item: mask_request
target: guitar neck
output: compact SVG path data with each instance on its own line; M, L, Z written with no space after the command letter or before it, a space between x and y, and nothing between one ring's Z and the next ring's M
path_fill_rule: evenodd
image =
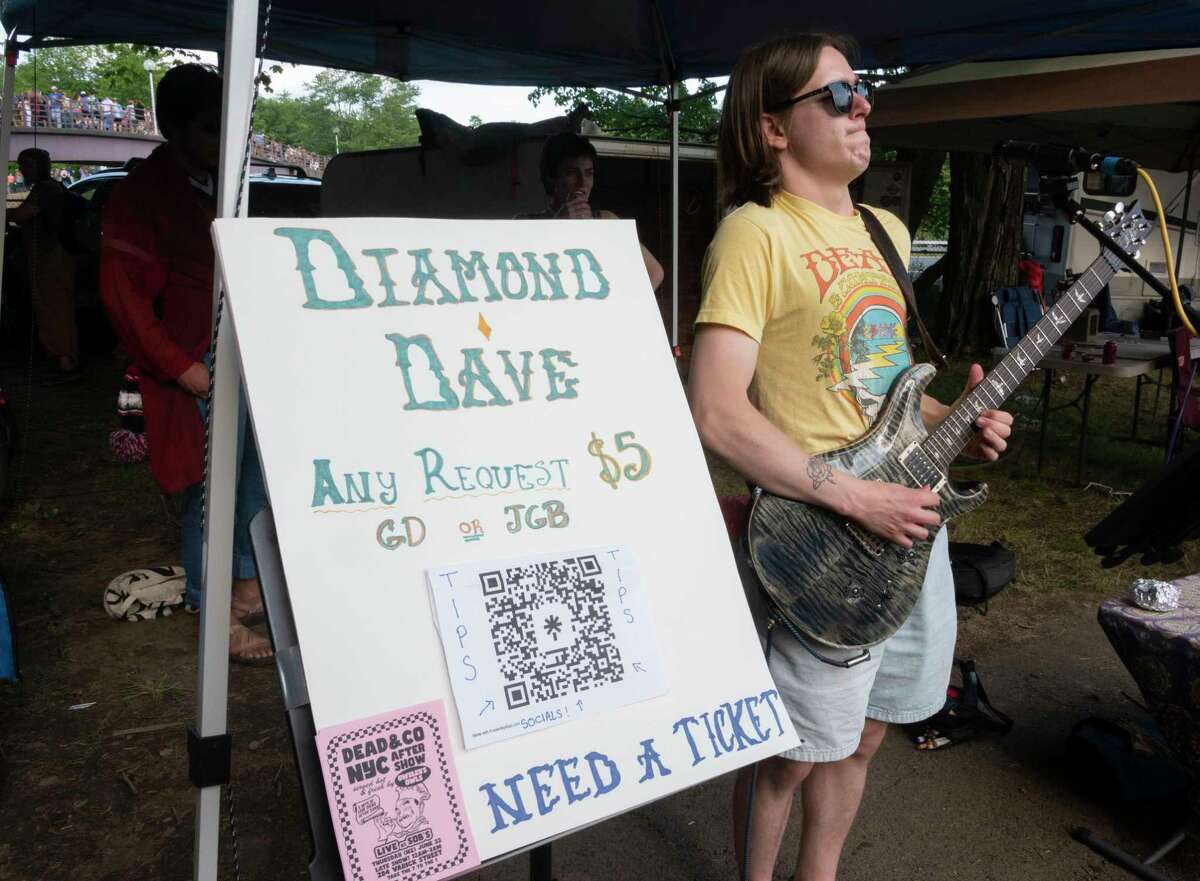
M974 423L983 410L999 408L1083 312L1114 274L1116 257L1106 250L1100 255L1072 286L977 386L971 390L938 427L922 443L925 453L945 471L973 436Z

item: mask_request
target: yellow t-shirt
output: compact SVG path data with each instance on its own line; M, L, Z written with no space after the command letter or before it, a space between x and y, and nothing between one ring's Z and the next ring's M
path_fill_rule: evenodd
M744 204L724 218L704 258L702 306L695 322L729 325L753 337L761 346L749 395L756 408L807 452L816 453L842 446L862 435L876 417L894 379L912 363L905 331L906 309L902 293L858 214L842 216L788 192L779 192L769 209L753 203ZM908 230L893 214L874 208L906 265L911 246Z

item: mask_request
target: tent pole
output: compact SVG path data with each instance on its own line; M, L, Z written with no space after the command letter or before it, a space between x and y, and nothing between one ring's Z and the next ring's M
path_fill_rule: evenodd
M3 190L5 197L0 208L0 255L4 254L7 223L8 165L11 146L11 136L15 70L19 53L16 43L15 31L5 40L5 61L0 112L0 154L5 158ZM0 307L3 301L3 276L4 260L0 259Z
M201 738L221 738L227 734L229 639L238 411L241 377L236 338L227 307L216 314L221 268L214 268L214 321L219 321L210 412L209 441L204 530L203 578L196 734ZM259 0L229 0L223 72L223 109L217 216L230 217L241 213L237 200L239 184L245 166L254 79ZM197 793L193 872L194 881L215 881L218 874L221 782L198 786Z
M1195 153L1193 153L1189 161L1181 220L1181 226L1179 234L1175 263L1177 276L1182 274L1183 268L1182 262L1184 245L1187 231L1186 227L1190 205L1191 194L1194 181L1195 169Z
M671 264L671 346L675 356L679 357L679 226L680 204L679 164L680 82L676 79L671 82L669 109L671 125L670 161L671 167Z

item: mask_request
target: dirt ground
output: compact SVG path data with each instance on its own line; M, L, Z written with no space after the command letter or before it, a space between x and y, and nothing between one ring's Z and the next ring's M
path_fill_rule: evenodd
M14 604L22 682L0 687L0 880L69 879L73 881L183 881L191 876L195 794L187 779L185 727L194 721L197 621L184 615L138 624L113 623L100 607L103 588L115 574L138 566L179 561L177 528L144 467L118 465L107 452L107 435L113 428L117 370L109 364L92 364L83 383L52 389L29 385L24 365L11 362L0 368L0 381L16 404L24 442L0 516L0 563ZM1063 743L1073 723L1088 715L1137 720L1143 714L1125 695L1141 698L1095 621L1097 601L1110 594L1109 583L1048 586L1023 579L995 600L988 615L962 610L959 654L976 659L994 704L1017 720L1011 735L983 737L947 750L918 753L901 733L892 731L874 765L861 812L844 850L843 880L1112 881L1130 877L1069 838L1067 830L1080 824L1143 856L1173 830L1143 806L1105 802L1090 793L1063 763ZM304 879L310 846L274 669L233 668L230 684L236 850L229 825L222 829L223 878ZM641 879L703 881L736 878L728 832L729 777L571 835L553 845L556 877L562 881ZM1169 855L1160 870L1178 881L1200 881L1200 843L1195 838ZM473 878L501 881L528 878L528 860L521 856L481 870ZM799 842L794 821L785 840L778 878L786 877Z

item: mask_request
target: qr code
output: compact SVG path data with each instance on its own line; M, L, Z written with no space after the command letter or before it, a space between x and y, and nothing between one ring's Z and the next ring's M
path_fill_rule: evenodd
M510 710L623 681L625 671L613 630L612 614L606 599L604 573L596 555L586 555L479 573L480 581L494 649L504 681L504 696Z

